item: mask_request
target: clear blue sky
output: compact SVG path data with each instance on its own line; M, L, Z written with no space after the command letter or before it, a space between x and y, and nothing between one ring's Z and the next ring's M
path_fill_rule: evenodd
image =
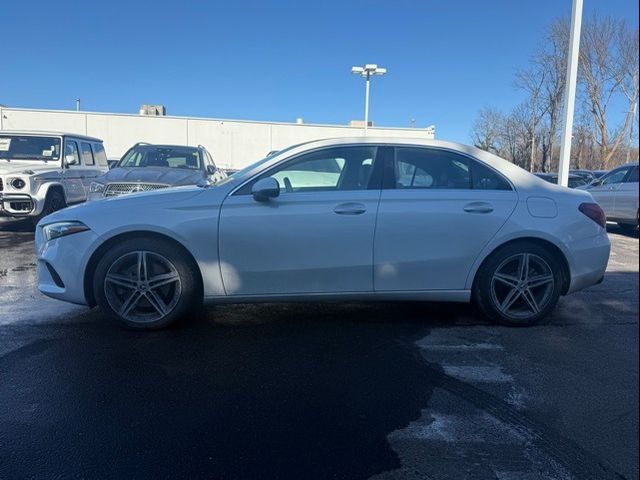
M527 64L528 57L542 39L546 26L556 17L570 15L571 0L389 0L255 1L239 0L190 2L186 1L32 1L4 0L1 12L2 60L0 64L0 105L32 108L75 109L75 97L81 97L83 110L136 113L141 103L163 103L170 114L290 122L302 116L307 123L344 123L362 117L364 81L350 74L350 66L373 62L388 68L388 76L373 79L370 117L380 126L407 126L413 117L418 127L436 123L438 138L468 142L470 129L478 110L486 104L507 110L523 98L513 86L513 73ZM621 17L637 25L638 0L584 0L585 17L593 12Z

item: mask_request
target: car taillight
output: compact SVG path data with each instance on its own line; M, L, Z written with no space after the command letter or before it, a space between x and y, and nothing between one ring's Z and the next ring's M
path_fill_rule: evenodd
M606 228L606 217L605 213L601 207L596 203L582 203L579 207L579 211L581 212L599 225L604 228Z

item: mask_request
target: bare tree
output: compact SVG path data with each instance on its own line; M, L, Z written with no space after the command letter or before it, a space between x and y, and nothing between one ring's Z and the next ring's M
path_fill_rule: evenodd
M567 55L569 36L569 22L565 19L558 19L553 22L547 30L545 41L531 59L531 65L528 70L521 71L516 74L516 86L528 93L532 114L532 125L536 135L531 136L533 143L538 134L541 138L542 155L540 169L544 172L553 161L554 148L557 137L565 87ZM534 142L530 151L532 155L531 172L534 168L534 156L538 153ZM539 127L543 130L538 132Z
M579 92L583 114L574 128L572 145L574 149L571 159L573 166L593 169L610 168L629 159L631 154L637 155L637 148L634 144L633 130L636 104L639 100L638 28L630 29L624 21L594 16L583 27L579 63ZM570 27L567 19L558 19L549 26L543 43L532 56L529 66L516 74L515 86L527 94L525 102L504 115L488 106L481 110L472 130L473 141L479 147L498 154L531 171L558 168L559 155L558 134L563 106ZM628 106L624 119L613 124L609 118L618 118L620 100Z
M504 116L498 111L488 107L481 109L476 120L473 125L471 134L473 139L474 145L479 148L494 153L498 153L501 149L500 141L504 122Z
M534 64L533 68L517 72L515 84L519 88L527 92L529 97L528 101L530 114L530 120L529 127L530 133L529 137L530 141L530 156L528 168L532 173L535 168L535 159L537 151L536 141L536 136L541 118L547 111L546 100L541 97L543 93L543 88L546 73L544 68L540 68L540 65Z
M539 55L538 61L545 72L544 93L547 121L544 133L542 160L543 172L547 164L555 164L554 150L559 128L559 121L562 111L566 80L567 55L569 42L570 26L567 20L561 19L553 22L549 28L547 35L547 46Z
M635 59L629 58L633 52L633 48L628 48L627 43L633 37L624 21L619 21L609 17L599 18L594 15L584 26L579 57L580 75L583 85L585 97L590 109L596 133L595 137L600 149L600 168L609 168L612 164L612 159L626 135L632 119L632 106L638 97L637 78L637 29L635 35ZM623 93L629 101L629 108L622 125L611 126L608 119L609 107L618 93ZM635 73L635 87L632 78Z
M503 136L503 144L507 144L507 140L513 152L513 156L512 161L523 168L531 170L531 163L533 158L535 164L536 151L535 146L538 142L539 133L529 121L529 119L533 118L532 105L526 102L516 106L509 115L505 124L509 127L505 129Z
M639 78L640 74L639 53L640 46L639 37L639 31L636 26L635 30L627 29L618 32L618 39L620 66L623 77L621 84L621 89L629 103L630 126L629 127L629 140L626 151L626 162L630 162L631 153L633 148L634 136L634 124L636 119L637 107L639 92Z

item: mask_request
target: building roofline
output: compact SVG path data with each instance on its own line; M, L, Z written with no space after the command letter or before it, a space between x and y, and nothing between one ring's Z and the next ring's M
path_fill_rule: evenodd
M120 116L149 118L164 119L193 120L198 120L220 122L226 122L267 125L302 126L307 126L325 128L340 128L356 130L364 130L361 126L342 125L336 124L308 123L265 121L238 119L227 119L207 117L177 116L166 115L162 116L148 115L141 115L137 113L128 113L108 112L86 111L64 110L10 107L3 106L2 109L7 110L31 112L56 113L73 114L81 115L85 114L107 116L111 116L115 115ZM435 128L435 124L422 128L400 127L374 126L367 128L370 130L394 130L399 131L422 132Z

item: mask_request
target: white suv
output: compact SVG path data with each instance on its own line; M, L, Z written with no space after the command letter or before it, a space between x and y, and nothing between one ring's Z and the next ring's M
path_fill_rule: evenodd
M108 170L106 153L100 139L75 134L44 132L0 131L0 216L18 217L31 217L35 224L43 217L66 206L86 201L91 182Z

